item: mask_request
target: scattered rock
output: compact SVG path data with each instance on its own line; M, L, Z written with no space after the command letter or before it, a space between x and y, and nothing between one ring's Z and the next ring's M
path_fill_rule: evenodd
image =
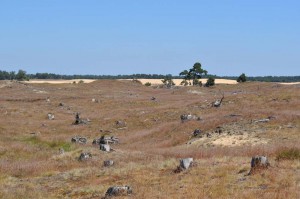
M115 144L119 143L119 139L118 138L113 136L109 137L101 136L100 138L96 139L94 139L92 143L95 144L99 145L100 144Z
M184 158L186 159L181 159L180 162L180 167L184 168L182 169L187 169L191 166L193 162L193 158Z
M183 171L188 169L189 167L193 166L193 158L184 158L186 159L182 159L180 160L180 164L174 171L175 173L179 173Z
M197 121L201 120L201 118L195 115L188 114L184 114L180 116L182 122L193 120L199 120Z
M96 103L99 103L99 100L94 98L93 97L92 102Z
M125 121L121 121L119 120L115 122L115 123L118 129L119 128L123 128L127 126L127 123Z
M265 156L254 156L253 158L252 156L251 163L251 169L249 173L249 175L253 174L257 171L263 169L267 169L270 165L270 164L267 157Z
M77 112L75 116L75 122L72 124L76 125L83 124L89 124L87 123L91 121L88 119L85 120L80 118L80 113Z
M85 144L87 143L87 138L78 136L76 136L72 138L71 141L72 142L76 143Z
M81 153L78 159L80 161L84 161L88 159L92 158L92 157L91 153Z
M111 150L110 147L110 145L106 144L100 144L100 150L108 152Z
M105 160L103 164L104 164L104 167L109 167L113 165L114 165L114 161L112 160Z
M195 137L201 134L203 132L199 129L195 129L193 133L194 138Z
M255 120L254 123L265 123L270 121L271 120L267 118L265 119Z
M223 95L221 99L219 100L217 100L214 102L212 104L213 107L220 107L224 98L224 92Z
M63 148L59 148L59 154L64 154L65 152Z
M47 116L49 120L54 120L55 117L54 114L50 113L48 113Z
M117 196L123 196L127 195L132 194L132 189L131 187L126 185L127 186L115 186L111 187L107 190L105 195L106 197Z

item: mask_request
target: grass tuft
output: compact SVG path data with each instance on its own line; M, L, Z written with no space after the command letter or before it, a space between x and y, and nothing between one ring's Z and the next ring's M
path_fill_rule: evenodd
M276 156L276 160L278 161L281 160L300 160L300 149L293 147L295 148L284 149L278 152Z

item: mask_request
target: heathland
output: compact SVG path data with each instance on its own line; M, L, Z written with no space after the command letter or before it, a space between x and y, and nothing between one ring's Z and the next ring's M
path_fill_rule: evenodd
M275 83L251 82L232 84L217 84L211 87L183 86L168 88L156 85L146 86L138 81L122 80L97 80L89 83L84 79L82 83L72 82L59 84L22 82L3 80L0 85L0 198L102 198L109 186L126 185L132 187L133 193L124 198L264 198L300 198L300 159L299 154L300 138L300 84L286 85ZM271 167L249 176L251 156L262 155L269 157ZM104 135L119 137L119 143L111 145L114 151L108 152L100 151L98 145L93 145L91 141ZM173 172L179 164L179 158L194 158L194 166L180 173ZM71 138L77 135L87 138L87 144L72 143ZM180 116L184 114L195 115L201 119L182 122ZM75 113L80 113L80 117L88 122L74 126ZM92 157L84 161L77 161L82 152L91 153ZM110 167L103 167L103 160L113 160L115 164ZM221 107L213 107L212 103L224 97ZM201 131L200 135L192 134L197 128ZM49 121L48 113L56 116ZM120 121L124 124L121 128L115 121ZM62 148L65 153L59 153Z

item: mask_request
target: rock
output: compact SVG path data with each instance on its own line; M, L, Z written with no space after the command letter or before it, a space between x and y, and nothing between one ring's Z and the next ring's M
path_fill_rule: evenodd
M256 123L265 123L270 121L270 119L268 118L264 119L262 119L254 121Z
M201 118L195 115L188 114L184 114L180 116L182 122L192 120L201 120Z
M77 112L75 115L75 122L72 124L76 125L83 124L89 124L87 123L91 121L88 119L84 120L80 118L80 113Z
M193 137L194 135L195 137L201 134L203 132L199 129L195 129L193 133Z
M252 156L251 163L251 169L249 173L249 175L254 173L256 171L262 169L267 169L270 165L270 164L267 157L265 156L254 156L253 158Z
M64 154L65 152L63 148L59 148L59 154Z
M93 97L92 102L96 103L99 103L99 100L94 98Z
M72 138L71 141L72 142L83 144L86 144L87 142L87 138L78 136L76 136Z
M112 160L105 160L103 164L104 164L104 167L109 167L113 165L114 163L114 161Z
M48 96L46 99L46 102L50 103L48 102L50 102L50 98Z
M63 107L65 104L61 102L59 104L60 107Z
M97 145L102 144L115 144L119 142L119 139L118 138L113 136L109 137L101 136L100 138L96 139L93 140L93 144L99 144Z
M127 195L132 194L132 189L131 187L126 185L127 186L114 186L109 188L106 192L105 196L123 196Z
M154 101L157 99L155 97L151 97L151 100Z
M110 146L107 144L100 144L100 150L108 152L110 151Z
M54 120L55 117L54 114L50 113L48 113L47 116L49 120Z
M82 161L92 158L92 157L91 153L81 153L78 159L80 161Z
M126 122L124 121L116 121L115 123L118 129L119 128L123 128L127 126Z
M188 169L193 163L193 158L184 158L186 159L181 159L180 162L180 167L184 169Z

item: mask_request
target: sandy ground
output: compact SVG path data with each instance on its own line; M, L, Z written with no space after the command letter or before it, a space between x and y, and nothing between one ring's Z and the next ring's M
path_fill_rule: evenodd
M300 84L300 82L290 82L288 83L281 83L279 84L287 85L291 85Z
M162 84L162 79L137 79L140 81L144 84L147 82L149 82L153 85ZM215 83L218 84L237 84L236 80L220 79L215 79ZM178 86L182 81L182 79L173 79L174 83ZM207 79L200 79L200 82L201 80L203 84L206 83Z
M70 80L31 80L25 83L43 83L58 84L71 83L75 82L77 83L81 80L85 82L83 83L90 83L96 81L95 79L74 79ZM149 82L153 85L163 84L162 83L162 79L137 79L140 81L144 84L147 82ZM215 83L218 84L237 84L236 80L220 79L215 79ZM173 79L174 83L178 86L180 86L182 79ZM279 84L289 85L300 84L300 82L292 82L288 83L281 83ZM200 82L201 80L203 84L206 83L207 79L201 79ZM131 79L118 79L121 80L133 80Z
M77 83L81 80L85 82L83 83L90 83L95 81L97 80L91 79L74 79L70 80L31 80L25 83L43 83L58 84L69 83L73 83L74 81ZM147 82L149 82L153 85L163 84L162 83L162 79L137 79L140 81L144 84ZM218 84L234 84L238 83L234 80L220 79L215 79L215 83ZM177 86L181 84L182 79L173 79L174 82ZM208 80L206 79L201 79L202 83L204 83ZM121 80L133 80L131 79L118 79Z

